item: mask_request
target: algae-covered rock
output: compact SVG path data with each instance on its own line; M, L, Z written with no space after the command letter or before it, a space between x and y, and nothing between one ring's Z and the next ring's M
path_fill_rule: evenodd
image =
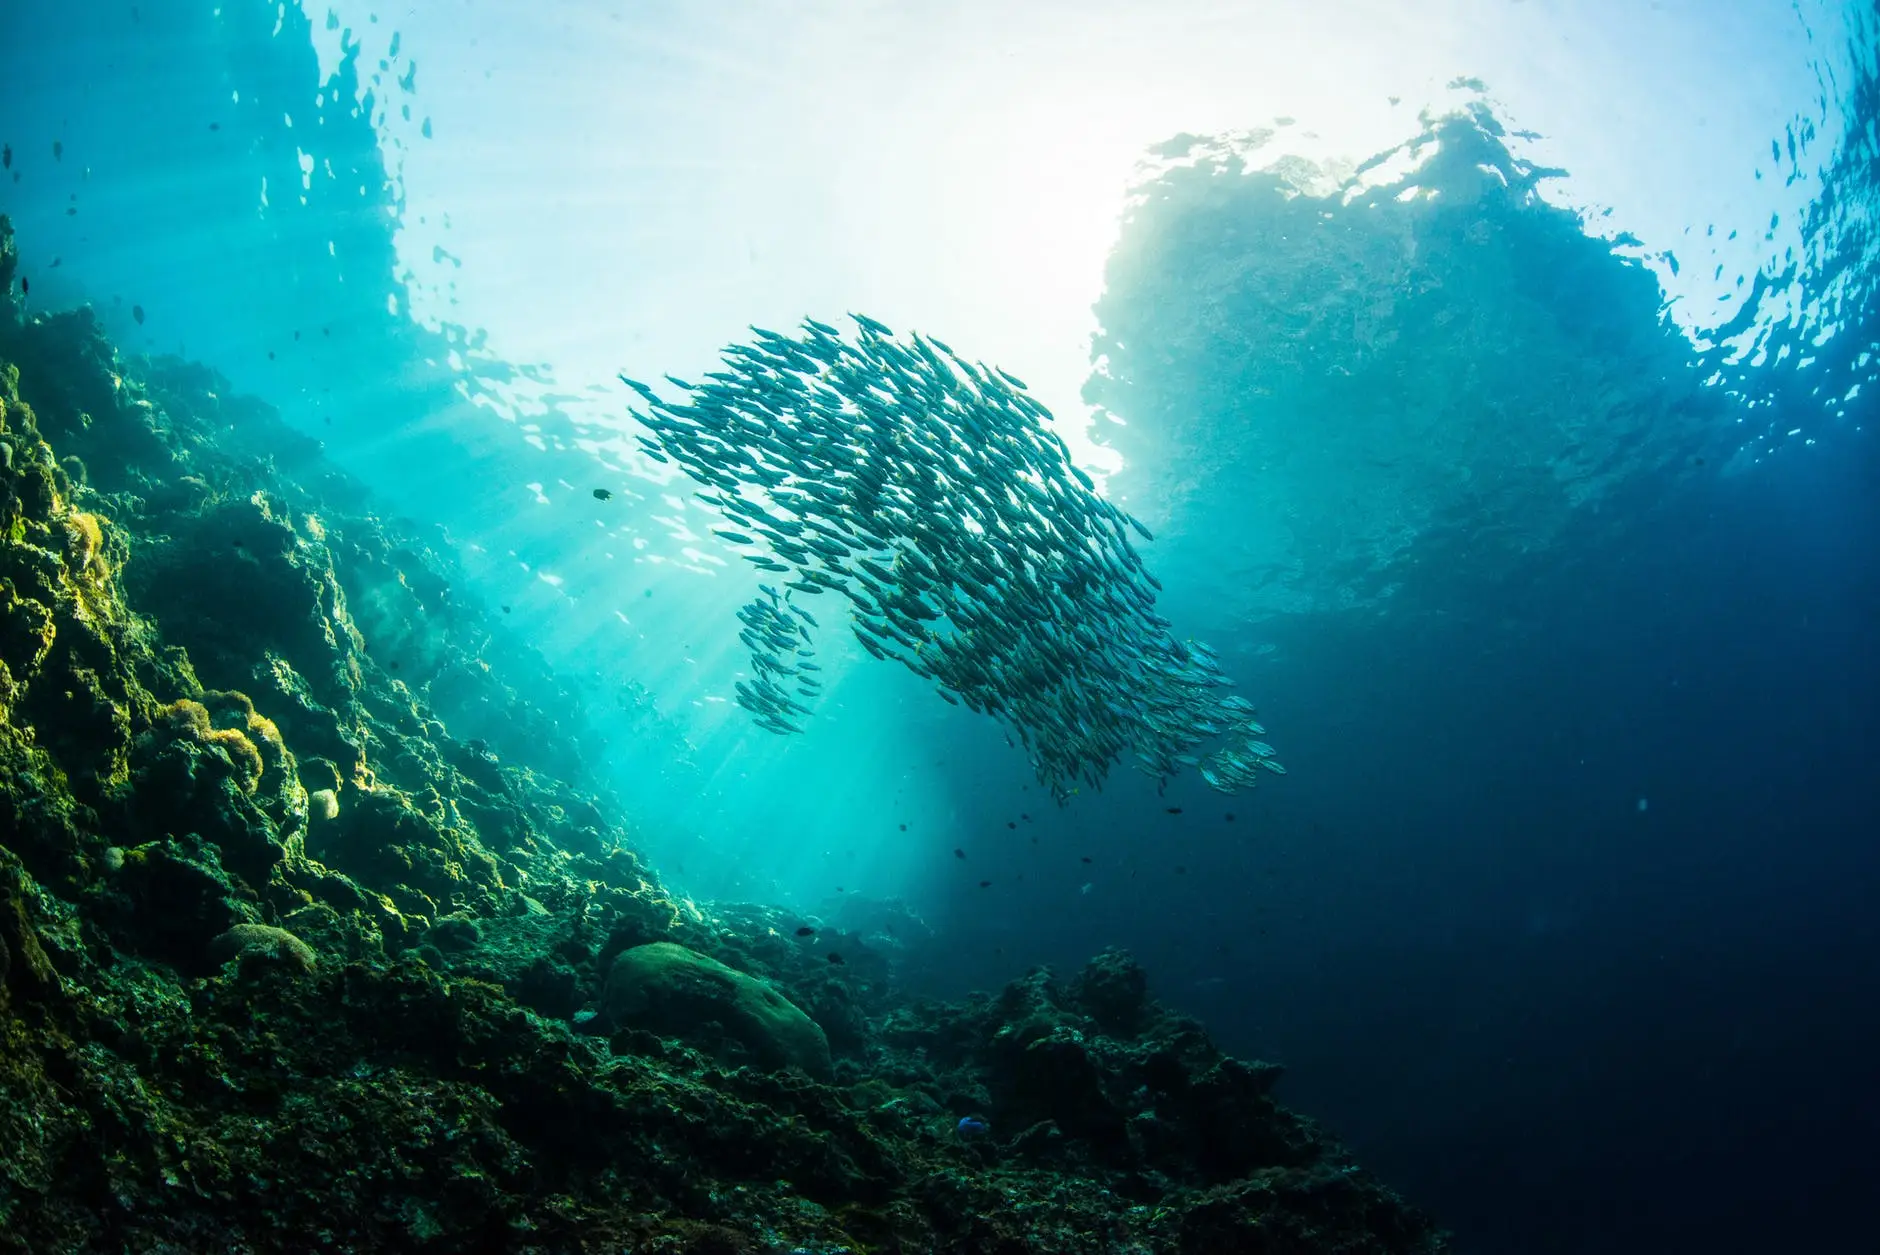
M1074 983L1073 993L1084 1009L1106 1032L1127 1034L1135 1031L1147 1010L1148 1000L1146 972L1127 952L1112 948L1103 952L1090 962Z
M796 1066L821 1080L833 1075L828 1043L821 1027L767 983L675 943L657 942L628 949L616 957L603 995L602 1015L612 1023L690 1039L710 1039L711 1025L771 1067Z
M221 865L216 848L193 834L121 850L110 862L116 865L109 893L98 901L98 917L115 943L128 952L175 964L188 971L198 968L213 939L244 919L244 910Z
M268 925L250 923L237 925L216 937L210 945L211 956L219 962L238 962L244 965L276 965L288 970L308 974L314 973L318 966L316 953L305 941L284 929Z
M27 998L42 997L58 988L58 978L40 943L27 909L28 888L26 879L17 863L10 859L0 860L0 1001L9 989Z

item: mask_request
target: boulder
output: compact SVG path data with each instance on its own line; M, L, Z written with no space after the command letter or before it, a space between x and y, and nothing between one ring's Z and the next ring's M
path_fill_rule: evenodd
M675 1037L708 1049L728 1038L767 1067L796 1067L821 1080L833 1076L828 1041L816 1022L767 983L672 942L655 942L626 949L615 958L603 993L601 1014L611 1026L636 1028Z

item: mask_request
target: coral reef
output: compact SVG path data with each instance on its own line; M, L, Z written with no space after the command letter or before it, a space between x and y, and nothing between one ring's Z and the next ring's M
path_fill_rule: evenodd
M519 641L485 655L495 629L424 528L387 519L305 439L201 368L170 359L121 360L86 310L26 319L12 295L13 240L0 225L0 652L0 1252L346 1251L689 1252L1441 1252L1443 1236L1270 1094L1278 1071L1222 1056L1199 1026L1156 1007L1128 957L1108 953L1067 983L1041 972L965 1005L909 1004L895 994L891 960L862 933L824 927L850 960L833 968L781 910L676 902L634 854L616 802L587 782L580 717Z

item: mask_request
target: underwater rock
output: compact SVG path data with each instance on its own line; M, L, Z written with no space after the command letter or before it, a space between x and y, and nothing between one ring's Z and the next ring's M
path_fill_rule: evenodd
M452 908L475 908L494 912L505 885L498 859L484 847L477 832L463 825L435 789L414 797L388 785L356 791L349 805L334 818L307 831L307 854L324 863L347 868L351 873L379 885L406 914L433 918Z
M583 1000L580 974L568 963L549 958L538 958L522 971L519 977L504 986L519 1002L544 1016L554 1019L570 1019L580 1009Z
M177 832L198 834L218 851L216 863L253 889L267 883L275 868L289 853L276 823L262 808L257 797L266 764L260 749L244 727L216 727L202 702L186 698L156 710L151 726L132 742L128 814L138 835L154 837Z
M768 1067L797 1066L817 1079L830 1080L833 1072L827 1039L819 1025L767 983L671 942L656 942L628 949L617 956L609 973L600 1010L609 1023L710 1042L709 1025L713 1025Z
M445 951L467 951L476 947L481 940L480 930L475 920L467 915L454 915L438 919L426 932L425 940Z
M285 929L262 924L240 924L217 936L211 943L210 954L219 963L238 962L244 966L255 964L269 964L302 974L312 974L319 967L316 953L305 941Z
M356 687L357 651L347 636L346 600L323 547L299 536L287 505L261 489L246 498L222 502L205 512L175 518L170 536L150 546L126 574L129 596L164 624L166 633L186 647L198 674L213 688L248 689L272 653L283 658L299 676L306 677L322 706L343 707Z
M1147 1005L1148 995L1147 974L1129 953L1117 947L1102 952L1089 962L1073 983L1071 996L1105 1031L1115 1035L1129 1035L1136 1030Z
M1022 1128L1045 1122L1091 1147L1099 1156L1119 1156L1128 1149L1124 1113L1105 1093L1105 1074L1084 1035L1078 1029L1062 1024L1041 1035L1031 1036L1019 1030L998 1041L1000 1064L992 1089L996 1111Z
M215 848L192 834L122 850L120 867L112 878L99 912L116 944L127 952L165 961L191 973L202 969L214 939L247 919L247 912L222 869Z
M1276 1105L1271 1093L1283 1070L1271 1064L1238 1060L1219 1051L1199 1024L1159 1007L1139 984L1140 969L1126 952L1112 949L1096 957L1076 979L1062 984L1046 968L1036 970L964 1012L895 1011L880 1035L894 1059L905 1049L939 1067L960 1104L988 1113L996 1138L1009 1137L1012 1152L1060 1167L1106 1165L1114 1170L1163 1172L1172 1178L1217 1183L1269 1167L1309 1169L1329 1152L1313 1125ZM1088 1001L1093 987L1124 991L1130 1027L1106 1028L1095 1013L1117 1007L1113 993Z
M43 998L59 989L59 978L36 933L27 906L28 889L23 870L15 860L0 858L0 1000L9 992L28 1000Z
M244 792L252 794L259 786L264 764L259 750L242 727L214 727L208 710L202 703L189 699L182 699L158 711L157 719L160 723L202 744L216 748L234 773Z

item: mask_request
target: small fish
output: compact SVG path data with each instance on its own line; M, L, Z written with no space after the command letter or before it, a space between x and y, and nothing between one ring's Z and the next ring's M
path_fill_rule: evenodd
M800 927L795 930L795 935L799 937L806 937L814 935L817 931L814 927L805 925Z
M63 142L55 140L52 145L52 151L56 161L62 161L63 149Z
M832 965L845 965L846 961L840 953L831 952L827 957L827 961Z
M989 1132L991 1127L987 1121L975 1116L967 1116L961 1118L955 1127L958 1134L962 1137L969 1138L981 1136Z
M967 857L963 849L956 847L953 852L955 858L963 861Z
M650 403L656 403L658 399L657 395L644 383L621 374L619 377L621 381L633 389L644 399Z
M768 548L740 555L806 598L834 589L853 604L856 641L874 659L897 662L931 684L942 701L997 718L1058 803L1103 784L1113 763L1130 756L1162 786L1183 767L1195 768L1209 786L1228 794L1251 786L1267 753L1249 702L1220 691L1232 686L1211 650L1173 637L1172 622L1153 610L1161 587L1130 541L1155 539L1144 523L1100 496L1020 377L962 358L944 342L917 333L902 343L884 322L854 313L855 339L812 319L796 337L754 326L755 341L729 346L699 386L666 376L689 396L670 404L623 376L652 412L635 412L649 457L674 461L699 481L739 537ZM798 730L781 715L808 712L786 694L813 692L799 645L816 619L792 605L779 618L739 613L756 678L743 705L773 732ZM1232 743L1204 758L1196 750L1202 741L1224 735Z
M1179 815L1183 813L1183 808L1179 806L1165 807L1166 813L1172 815Z
M132 310L132 315L135 322L140 326L144 324L146 316L142 306L134 304Z
M979 881L979 887L983 889L988 888L993 884L993 880L988 879Z
M12 150L10 145L5 145L0 151L0 168L10 169L12 164Z
M507 614L511 613L511 606L504 603L501 607L502 613Z
M592 490L593 497L598 500L605 501L611 499L614 494L609 489L603 488L596 488Z
M1089 864L1093 863L1092 857L1088 856L1082 856L1080 860L1084 864Z

